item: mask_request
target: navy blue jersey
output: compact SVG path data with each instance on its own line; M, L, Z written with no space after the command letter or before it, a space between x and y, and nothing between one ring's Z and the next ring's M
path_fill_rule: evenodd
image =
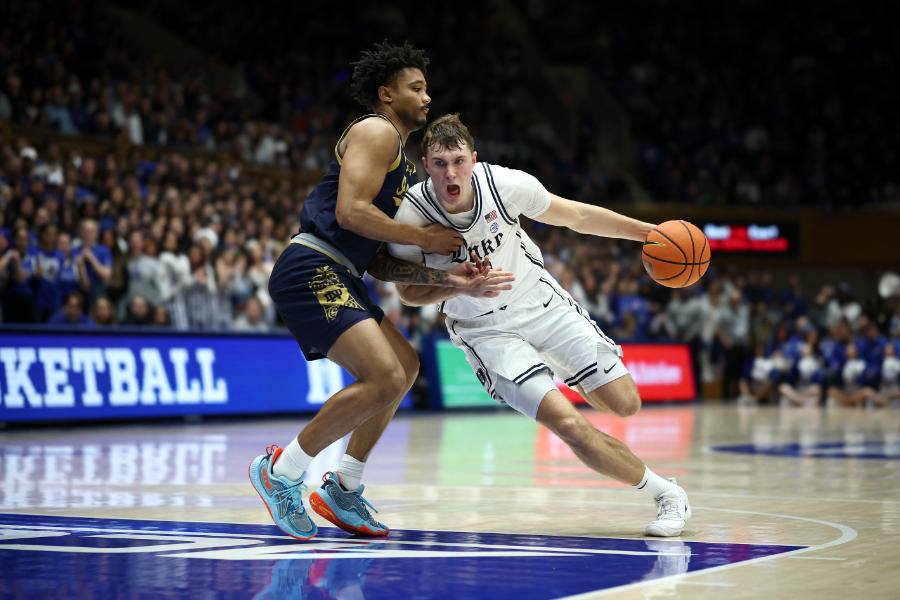
M342 228L338 225L335 212L338 192L338 183L343 155L339 151L340 144L353 124L370 117L382 118L390 122L388 118L379 114L368 114L354 121L343 133L335 146L335 156L322 180L311 192L304 204L300 215L302 232L310 233L336 247L353 263L359 273L363 273L381 245L380 241L369 239ZM397 155L385 177L383 185L374 199L374 205L392 219L395 215L403 197L411 183L415 183L415 166L406 156L402 138L398 132L399 147Z

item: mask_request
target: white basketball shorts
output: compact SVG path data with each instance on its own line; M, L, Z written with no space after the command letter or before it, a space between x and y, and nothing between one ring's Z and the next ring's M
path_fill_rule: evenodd
M587 393L629 373L621 359L622 351L556 281L546 273L531 289L508 305L483 316L468 320L446 319L451 341L465 352L466 359L487 392L497 401L506 402L505 398L498 397L496 387L500 377L519 385L541 371L548 370L570 387L578 385ZM518 398L513 408L535 419L541 398Z

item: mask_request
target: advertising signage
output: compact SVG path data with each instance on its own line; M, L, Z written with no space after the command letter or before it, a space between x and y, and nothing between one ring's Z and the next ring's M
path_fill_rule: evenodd
M102 334L89 332L67 333L15 330L0 334L0 422L166 417L186 415L216 415L314 411L332 395L353 381L350 375L329 360L306 362L296 342L290 337L276 335ZM412 405L408 396L401 406Z
M693 400L698 395L688 347L683 344L626 344L622 345L624 355L623 359L632 376L644 401L681 400ZM438 339L434 341L433 353L425 363L429 384L431 405L451 408L485 406L497 406L496 402L487 394L467 363L463 352L446 339ZM585 402L578 393L557 381L558 388L575 403Z
M710 250L714 253L722 253L749 256L754 255L797 256L799 247L799 227L797 222L783 221L785 222L716 221L716 222L698 222L709 242Z

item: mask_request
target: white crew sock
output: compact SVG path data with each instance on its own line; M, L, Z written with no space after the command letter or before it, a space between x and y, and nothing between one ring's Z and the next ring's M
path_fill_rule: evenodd
M358 489L361 484L361 480L365 466L365 462L361 462L348 454L344 454L337 471L341 485L348 491L353 491Z
M292 481L297 481L304 474L313 458L304 452L300 446L296 438L294 438L283 451L273 466L272 469L275 474L286 478Z
M675 484L654 473L645 464L645 470L644 475L640 483L635 486L638 490L646 491L650 493L654 499L663 493L675 487Z

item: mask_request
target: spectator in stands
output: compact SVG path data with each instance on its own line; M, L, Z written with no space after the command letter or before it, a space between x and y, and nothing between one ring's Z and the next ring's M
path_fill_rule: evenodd
M107 287L113 272L112 266L113 262L110 248L100 243L98 239L99 234L98 223L92 219L83 219L79 226L79 234L80 244L72 251L75 257L81 256L83 258L84 272L87 282L83 287L87 290L88 304L92 304L93 300L98 297L107 295Z
M782 382L778 388L783 404L810 407L818 406L822 391L821 384L823 373L823 367L822 362L815 352L814 346L808 342L801 346L801 354L794 363L787 380Z
M829 308L831 301L835 295L835 290L833 286L827 284L822 286L816 295L812 304L809 308L809 317L814 326L821 331L830 330L829 319L833 316L829 314Z
M127 293L129 281L128 258L113 229L107 228L100 233L102 247L106 249L110 264L105 296L116 304Z
M7 266L8 270L7 285L4 295L4 317L8 323L32 323L36 321L34 297L34 289L32 285L32 278L34 270L34 264L30 250L29 231L25 226L19 226L15 231L13 238L13 248L8 251Z
M878 387L878 398L876 403L881 406L891 406L900 408L900 358L897 357L900 340L895 343L888 343L884 349L884 355L880 370L880 379Z
M879 398L877 392L872 385L875 381L875 375L872 370L867 367L866 363L859 355L857 347L854 343L849 343L846 348L846 359L841 367L839 379L829 388L827 402L829 406L854 406L871 405L884 400Z
M232 324L232 329L239 331L254 332L262 332L269 331L270 327L263 319L263 305L256 296L250 296L247 301L243 311L234 320Z
M795 272L788 276L788 286L782 293L781 300L784 316L790 319L794 319L807 314L807 303L804 297L802 288L799 277Z
M85 326L93 326L92 320L84 314L84 297L80 292L76 291L70 293L65 299L62 309L50 317L48 321L48 325L61 325L68 326L72 325Z
M829 386L840 380L842 367L846 359L846 349L852 338L849 326L846 321L842 320L829 327L828 334L821 339L820 349L824 362L824 376L823 381L825 385Z
M638 292L639 284L637 278L626 276L619 280L618 287L617 307L616 311L619 325L623 332L622 336L628 338L642 337L646 332L650 317L647 302ZM624 332L627 321L630 334ZM626 315L631 317L626 319Z
M879 369L884 355L884 350L888 343L887 339L879 330L877 323L866 315L861 315L858 321L860 334L856 337L855 341L859 354L860 358L866 362L867 368L872 369Z
M252 291L250 283L245 274L246 266L246 258L234 248L226 248L219 255L215 263L215 268L218 287L231 302L235 306L244 304Z
M152 312L151 325L158 327L171 327L172 324L169 312L166 307L162 305L158 305L153 308Z
M134 230L129 234L127 267L128 271L128 290L122 301L122 309L128 304L134 296L141 296L151 305L158 305L162 300L162 294L160 290L161 271L159 261L156 257L155 242L150 238L146 238L141 230ZM120 314L125 312L120 310Z
M756 344L754 355L744 364L742 374L738 382L739 394L738 400L739 404L751 405L760 402L771 402L774 398L776 390L774 380L779 375L775 368L775 361L766 355L765 348L762 344Z
M61 261L59 273L59 281L60 295L63 300L66 297L73 291L80 291L79 273L79 269L76 258L72 255L72 249L71 236L62 230L57 237L57 246Z
M215 278L208 264L202 263L194 268L192 282L177 293L173 305L174 323L177 329L216 329L227 327L231 321L231 312L215 284ZM191 250L200 250L198 246L193 246Z
M117 324L116 314L113 306L109 299L102 295L96 299L91 310L90 316L95 325L102 326L111 326Z
M43 224L39 232L39 247L31 249L29 258L33 266L33 280L31 284L35 292L35 309L37 322L44 323L62 307L63 299L60 282L60 274L63 261L62 253L57 247L58 228L51 224Z
M152 308L147 299L140 295L136 294L131 297L127 307L125 318L120 322L124 325L129 325L143 326L151 324L152 314Z
M699 377L700 353L702 346L701 340L702 322L702 310L700 296L682 288L676 288L671 291L670 297L662 317L663 326L666 334L671 340L689 344L696 381L700 381Z
M715 351L716 334L718 326L719 318L723 303L722 286L722 281L713 274L706 291L701 293L698 300L700 319L702 326L700 335L702 349L700 355L700 361L701 381L707 382L716 380L713 363L717 355Z
M249 240L245 245L248 258L247 277L254 291L266 310L274 310L273 304L268 292L268 281L274 263L264 261L263 251L259 243L255 240Z
M735 289L728 294L728 301L719 312L716 333L716 338L723 351L724 362L722 386L723 398L731 398L737 394L737 386L745 363L749 354L750 342L750 322L749 311L739 290Z
M852 286L846 282L841 282L838 286L836 296L829 300L826 310L826 326L830 328L834 324L842 320L846 320L850 326L852 330L856 329L858 319L862 313L862 307L855 299L852 292Z
M165 303L171 303L179 290L191 281L191 273L190 262L187 255L179 252L178 235L170 229L164 237L163 250L159 256L160 275L159 280L159 290L161 298Z

